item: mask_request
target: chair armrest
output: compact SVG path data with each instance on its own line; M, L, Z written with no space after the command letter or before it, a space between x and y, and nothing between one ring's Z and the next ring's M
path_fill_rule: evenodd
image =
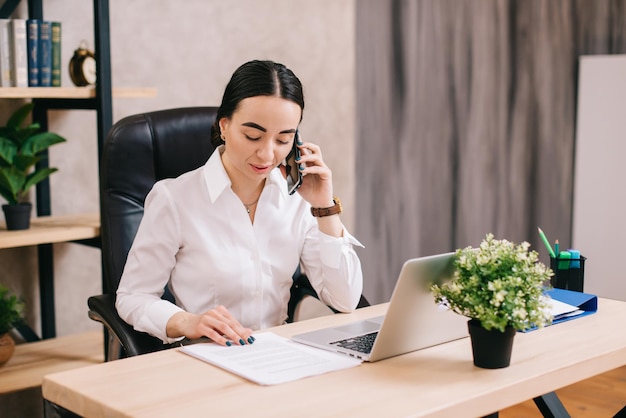
M164 344L161 340L148 334L134 330L130 325L120 318L115 307L115 295L108 294L93 296L88 298L89 314L90 318L103 324L109 333L109 340L114 339L113 341L108 341L107 356L107 360L113 360L125 357L134 356L169 348L173 345L168 344ZM121 345L122 352L116 349L115 345Z
M316 292L313 288L308 278L305 274L301 273L299 267L293 275L293 283L291 289L291 294L288 306L288 314L287 323L294 322L296 309L299 303L307 296L311 296L319 300L319 298ZM360 308L370 306L369 302L362 294L356 308ZM329 308L335 313L340 312L329 306Z
M361 295L359 302L357 305L357 309L370 306L370 304L366 297L363 295Z

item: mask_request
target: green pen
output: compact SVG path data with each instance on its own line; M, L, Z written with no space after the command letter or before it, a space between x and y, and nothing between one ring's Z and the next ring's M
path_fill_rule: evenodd
M538 227L537 230L538 228L539 235L547 249L549 253L552 258L556 258L556 256L552 247L541 228Z

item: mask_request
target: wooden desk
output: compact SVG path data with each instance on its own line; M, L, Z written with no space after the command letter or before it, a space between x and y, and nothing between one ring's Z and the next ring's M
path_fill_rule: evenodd
M426 349L378 362L276 386L260 386L181 353L175 349L46 376L43 385L43 394L45 399L83 416L106 417L230 416L234 414L251 415L255 417L334 416L357 416L474 417L483 416L626 364L626 333L622 322L626 315L626 302L600 299L598 313L525 334L518 333L515 338L511 366L505 369L487 370L473 367L469 338ZM276 333L284 336L385 313L387 305L383 304L361 309L350 315L342 314L308 320L271 329Z

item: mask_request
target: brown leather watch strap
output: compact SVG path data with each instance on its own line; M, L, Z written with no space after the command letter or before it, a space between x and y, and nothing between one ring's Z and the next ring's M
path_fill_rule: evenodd
M311 214L315 217L324 217L342 213L342 205L340 200L338 197L334 197L333 200L335 204L333 206L325 208L315 208L311 207Z

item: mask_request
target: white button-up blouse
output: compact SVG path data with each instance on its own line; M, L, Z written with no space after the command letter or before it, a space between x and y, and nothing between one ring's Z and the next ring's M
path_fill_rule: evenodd
M340 311L348 312L354 310L362 292L363 282L360 262L352 245L362 245L344 229L341 239L319 232L316 219L310 214L310 205L297 194L288 196L286 182L277 168L271 172L259 199L253 224L241 200L232 192L230 180L223 166L220 149L215 151L205 165L174 179L167 179L156 183L146 199L144 215L128 257L118 289L116 306L120 316L137 330L149 333L167 342L176 341L166 336L166 325L171 316L182 310L199 314L223 304L243 326L258 329L279 325L285 322L293 274L299 263L323 302ZM161 299L166 283L176 299L174 304Z

